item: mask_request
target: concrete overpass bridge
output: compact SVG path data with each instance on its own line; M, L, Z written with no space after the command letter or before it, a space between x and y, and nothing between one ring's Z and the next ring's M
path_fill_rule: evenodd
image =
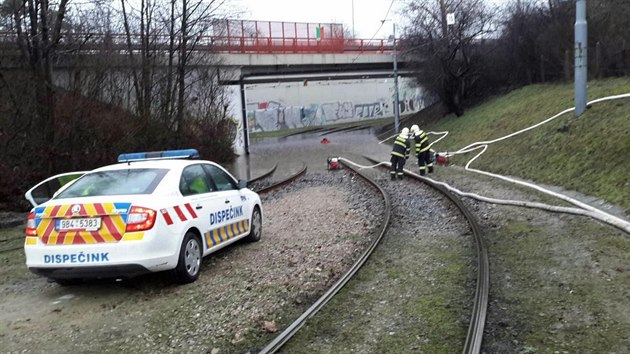
M209 35L190 36L187 48L199 57L206 53L211 54L208 61L200 60L194 66L219 66L222 70L222 82L229 84L237 83L244 79L248 82L264 82L264 76L272 76L271 81L300 80L302 75L315 81L318 77L326 80L333 79L360 78L371 75L391 76L393 64L393 42L383 39L369 40L344 37L342 24L328 24L235 20L214 20ZM134 65L126 60L129 49L138 54L142 49L143 38L140 34L108 33L70 33L64 35L59 44L60 49L56 63L57 68L70 67L78 64L69 57L79 54L84 57L104 51L118 53L120 60L115 60L117 67ZM19 56L19 51L15 34L7 32L0 32L0 46L3 58ZM169 50L169 37L165 35L153 35L148 39L150 50L165 53ZM3 66L19 66L19 61L5 60ZM405 60L399 58L400 67L404 70ZM181 50L176 40L173 50ZM281 79L278 75L288 75ZM62 52L71 52L70 56ZM81 65L90 65L84 61Z
M196 57L195 66L218 67L220 83L226 85L239 85L246 151L249 147L245 97L245 85L250 84L278 82L384 78L393 77L394 51L393 43L384 39L370 40L345 38L342 24L334 24L230 20L214 20L207 35L190 36L186 48L181 48L176 37L174 47L169 46L171 37L156 34L149 38L150 50L166 54L170 50L191 50ZM137 34L95 33L72 33L64 35L58 46L63 49L71 49L71 53L83 55L82 65L90 65L91 60L85 58L104 50L115 55L113 60L118 68L127 68L138 65L129 60L129 50L138 55L146 38ZM21 66L19 60L6 60L9 55L18 58L19 54L15 36L10 33L0 33L0 48L2 52L4 66ZM56 63L56 70L77 68L73 54L59 54ZM397 60L401 75L407 75L404 58ZM91 65L99 65L95 59ZM161 58L159 62L167 62Z

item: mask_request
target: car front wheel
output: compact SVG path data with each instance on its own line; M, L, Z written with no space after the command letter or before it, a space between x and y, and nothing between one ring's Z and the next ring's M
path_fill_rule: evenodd
M252 242L256 242L261 239L262 231L262 216L259 207L256 206L253 211L251 221L250 232L246 239L247 241Z
M185 236L180 249L178 264L175 271L176 280L182 284L194 282L199 277L202 254L202 247L198 236L194 232L188 231Z

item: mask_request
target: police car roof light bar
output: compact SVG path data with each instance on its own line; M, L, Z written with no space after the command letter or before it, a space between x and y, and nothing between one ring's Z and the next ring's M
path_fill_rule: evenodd
M130 162L134 161L155 160L161 159L194 158L200 158L199 152L195 149L184 149L182 150L177 150L157 151L151 152L129 153L119 155L117 161L120 162Z

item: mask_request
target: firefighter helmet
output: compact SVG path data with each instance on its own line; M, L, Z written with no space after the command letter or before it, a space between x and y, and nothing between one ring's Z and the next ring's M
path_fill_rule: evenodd
M409 135L409 128L405 127L404 127L401 132L400 135L405 138L407 138Z
M411 128L410 130L411 134L415 135L416 136L420 135L422 132L419 128L419 126L414 124Z

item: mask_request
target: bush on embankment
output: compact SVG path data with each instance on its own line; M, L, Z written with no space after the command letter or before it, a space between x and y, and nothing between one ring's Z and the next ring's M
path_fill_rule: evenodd
M509 139L490 145L486 152L470 166L492 172L533 180L539 183L559 186L603 199L626 209L630 208L630 99L623 99L592 105L579 119L572 113L566 114L542 126ZM541 84L527 86L499 97L495 97L471 109L463 117L449 115L431 125L420 128L436 131L448 130L450 134L433 148L438 151L454 151L474 142L498 138L540 122L574 105L573 84ZM630 77L588 82L588 101L606 96L630 93ZM459 165L463 165L476 153L469 153L452 159Z
M225 162L232 161L234 157L233 144L237 125L230 119L219 116L194 117L188 114L182 127L179 139L175 139L172 129L164 122L153 117L147 120L142 120L132 113L118 106L101 102L76 93L59 90L56 94L54 146L37 144L33 136L40 127L35 123L33 105L24 104L15 109L8 100L0 96L0 177L0 211L27 211L30 207L24 196L25 191L42 180L57 173L88 170L115 163L118 155L127 152L151 151L190 148L197 149L203 159Z

